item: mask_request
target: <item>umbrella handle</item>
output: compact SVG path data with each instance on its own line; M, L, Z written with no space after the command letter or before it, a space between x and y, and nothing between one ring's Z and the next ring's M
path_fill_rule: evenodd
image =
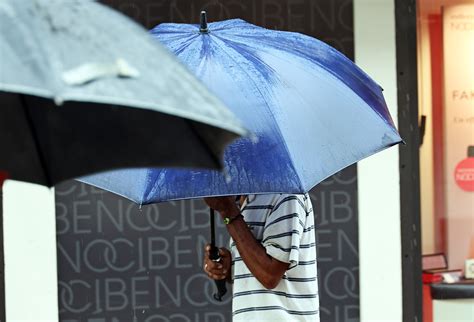
M209 258L213 261L216 262L220 262L221 258L219 253L219 249L215 246L215 234L214 215L214 211L211 207L210 210L210 219L211 233L210 254ZM222 301L222 297L226 294L227 290L226 285L226 281L224 280L215 280L215 283L217 288L217 292L214 293L213 296L216 301Z

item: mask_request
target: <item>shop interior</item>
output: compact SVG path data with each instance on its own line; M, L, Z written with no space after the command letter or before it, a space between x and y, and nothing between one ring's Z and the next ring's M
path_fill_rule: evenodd
M469 303L471 315L474 295L474 59L474 0L418 0L417 40L419 117L420 133L420 185L421 201L422 258L424 289L424 321L441 321L443 310L439 307L445 304L453 305L454 301L441 301L436 292L437 283L450 284L463 290L457 297ZM449 306L450 313L457 311L456 307Z

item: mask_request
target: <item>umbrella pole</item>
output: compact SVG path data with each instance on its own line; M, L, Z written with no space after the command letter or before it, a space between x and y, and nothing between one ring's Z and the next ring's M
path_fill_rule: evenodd
M210 208L209 207L210 211L210 220L211 236L211 240L210 245L211 243L211 249L216 247L215 244L215 213L214 209Z
M215 242L215 220L214 222L215 213L214 209L210 208L210 224L211 232L210 255L210 259L214 261L215 262L220 262L221 258L219 254L219 249L216 247ZM214 299L218 301L222 301L222 297L226 294L227 291L226 286L226 281L225 279L223 280L215 280L215 285L216 283L217 290L213 295Z

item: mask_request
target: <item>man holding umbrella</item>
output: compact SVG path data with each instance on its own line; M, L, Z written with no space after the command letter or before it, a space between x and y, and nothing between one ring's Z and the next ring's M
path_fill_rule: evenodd
M253 136L241 139L227 147L224 156L224 171L169 169L136 169L109 173L82 179L86 182L120 194L142 205L164 201L213 196L250 195L239 204L235 205L235 197L217 197L205 199L210 207L220 212L232 238L230 250L221 250L222 261L214 264L207 255L204 265L209 276L218 282L217 300L222 293L222 280L233 281L233 321L319 321L314 220L309 198L306 193L317 184L345 167L402 141L397 131L384 99L381 87L344 55L321 41L298 33L270 30L236 19L207 24L206 13L201 12L201 25L165 23L153 28L152 35L165 45L214 93L240 118ZM302 195L271 194L254 196L250 193L276 193L288 191Z
M217 197L204 199L209 206L219 212L231 236L230 249L220 248L221 261L215 262L209 258L210 246L206 247L204 269L210 278L217 280L226 280L233 283L233 321L319 321L319 306L316 255L314 217L311 202L308 194L295 195L281 194L270 194L266 195L252 195L241 197L239 203L235 203L235 197Z

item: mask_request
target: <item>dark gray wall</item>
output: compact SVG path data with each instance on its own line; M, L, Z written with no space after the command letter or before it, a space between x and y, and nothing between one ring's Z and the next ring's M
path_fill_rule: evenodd
M225 303L215 302L212 298L213 284L201 270L203 249L209 238L209 218L208 209L201 200L182 201L146 206L141 209L137 205L119 197L84 184L70 181L56 188L60 316L62 321L85 321L89 318L123 321L154 321L229 321L228 309L231 298L227 295ZM227 237L219 220L217 243L225 246Z
M357 177L356 166L344 170L315 187L310 193L315 211L319 277L321 321L343 321L352 322L359 321L359 273L358 240L357 186Z
M127 200L80 183L69 181L57 187L56 196L58 244L59 300L61 321L86 321L90 322L121 321L153 322L158 321L230 321L230 295L223 304L212 300L213 285L202 272L202 248L209 239L208 214L205 205L199 200L168 203L140 208ZM210 21L238 17L265 27L301 32L323 40L345 53L348 57L353 58L353 13L352 0L300 0L194 1L108 0L103 2L123 12L148 28L165 21L196 23L201 9L207 9ZM356 167L352 166L322 183L310 192L316 216L320 283L321 311L322 321L359 321L357 181ZM229 237L221 224L218 231L218 245L225 245Z

